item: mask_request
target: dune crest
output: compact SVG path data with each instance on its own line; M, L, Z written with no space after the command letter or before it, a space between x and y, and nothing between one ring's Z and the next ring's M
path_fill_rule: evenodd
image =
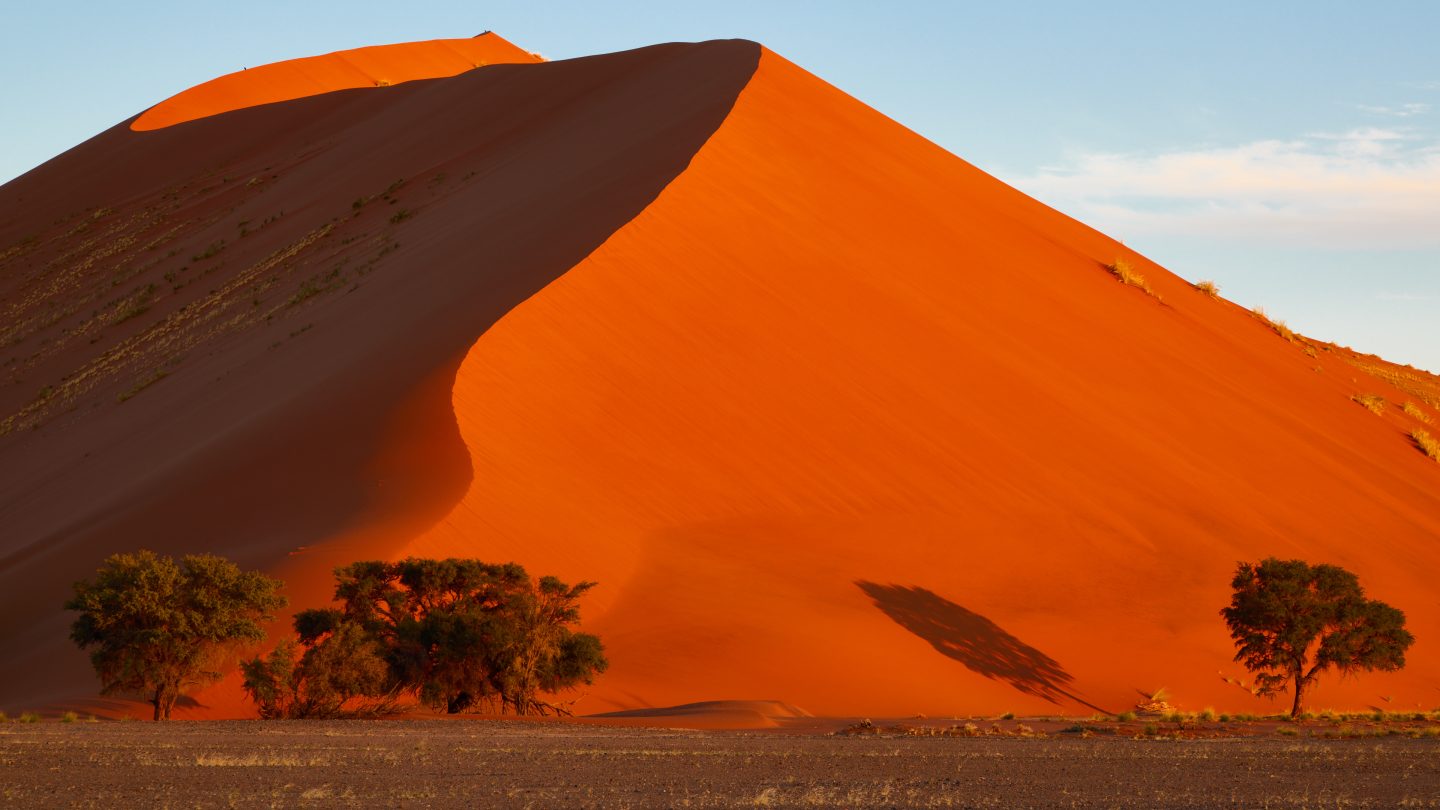
M437 40L364 47L263 65L228 74L188 89L148 109L130 124L134 131L149 131L253 106L282 102L347 89L384 87L416 80L442 78L492 64L543 62L539 56L522 50L491 31L472 38Z

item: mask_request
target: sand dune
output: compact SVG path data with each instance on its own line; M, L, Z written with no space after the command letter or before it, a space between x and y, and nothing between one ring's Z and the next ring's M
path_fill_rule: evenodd
M247 83L251 69L186 92L0 188L0 278L9 362L0 400L0 516L11 528L0 551L0 634L18 654L0 665L0 709L89 699L95 691L82 657L64 642L66 585L115 549L214 550L281 575L301 607L325 599L331 565L363 556L460 555L520 561L533 571L601 581L585 612L610 649L612 668L575 709L739 726L778 722L770 704L689 705L731 696L772 697L823 716L1119 711L1162 684L1186 707L1267 708L1221 676L1243 678L1217 615L1234 561L1273 554L1340 563L1358 572L1373 594L1406 610L1418 639L1405 673L1321 682L1316 704L1431 708L1440 679L1440 608L1426 579L1440 559L1440 467L1414 449L1407 400L1434 417L1434 377L1279 334L1247 311L1206 295L1115 241L1020 194L772 53L744 41L673 45L566 62L456 68L453 40L394 51L289 62L283 92ZM233 681L201 696L190 717L244 714ZM1154 294L1120 283L1102 266L1123 257L1143 273ZM1376 393L1392 404L1378 417L1351 398ZM407 83L375 87L378 64Z

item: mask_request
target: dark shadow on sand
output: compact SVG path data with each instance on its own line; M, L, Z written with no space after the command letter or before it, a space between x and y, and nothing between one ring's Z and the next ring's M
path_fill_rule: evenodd
M989 619L924 588L887 585L860 580L855 584L870 597L879 609L901 626L928 642L939 652L959 662L972 671L991 679L1003 681L1019 691L1060 705L1062 698L1103 713L1110 714L1070 691L1073 678L1056 660L1012 635Z

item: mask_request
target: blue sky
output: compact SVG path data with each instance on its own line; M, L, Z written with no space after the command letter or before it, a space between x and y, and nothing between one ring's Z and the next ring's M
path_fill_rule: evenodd
M1200 4L1096 2L748 2L368 2L96 2L0 0L0 183L177 91L240 67L356 46L496 31L526 48L560 59L669 41L740 37L758 40L994 175L1117 237L1188 279L1214 278L1228 298L1266 310L1302 332L1440 372L1440 2L1212 2Z

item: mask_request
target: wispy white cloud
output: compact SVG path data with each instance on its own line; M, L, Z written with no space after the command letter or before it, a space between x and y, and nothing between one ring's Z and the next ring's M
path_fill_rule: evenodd
M1263 140L1234 146L1177 150L1158 154L1082 153L1027 176L1005 178L1019 188L1120 238L1147 235L1217 236L1275 245L1367 249L1440 248L1440 141L1404 130L1371 127L1340 133L1317 133L1290 140Z
M1430 104L1421 102L1411 102L1393 106L1357 105L1360 110L1372 114L1392 117L1407 118L1425 114L1429 112Z

